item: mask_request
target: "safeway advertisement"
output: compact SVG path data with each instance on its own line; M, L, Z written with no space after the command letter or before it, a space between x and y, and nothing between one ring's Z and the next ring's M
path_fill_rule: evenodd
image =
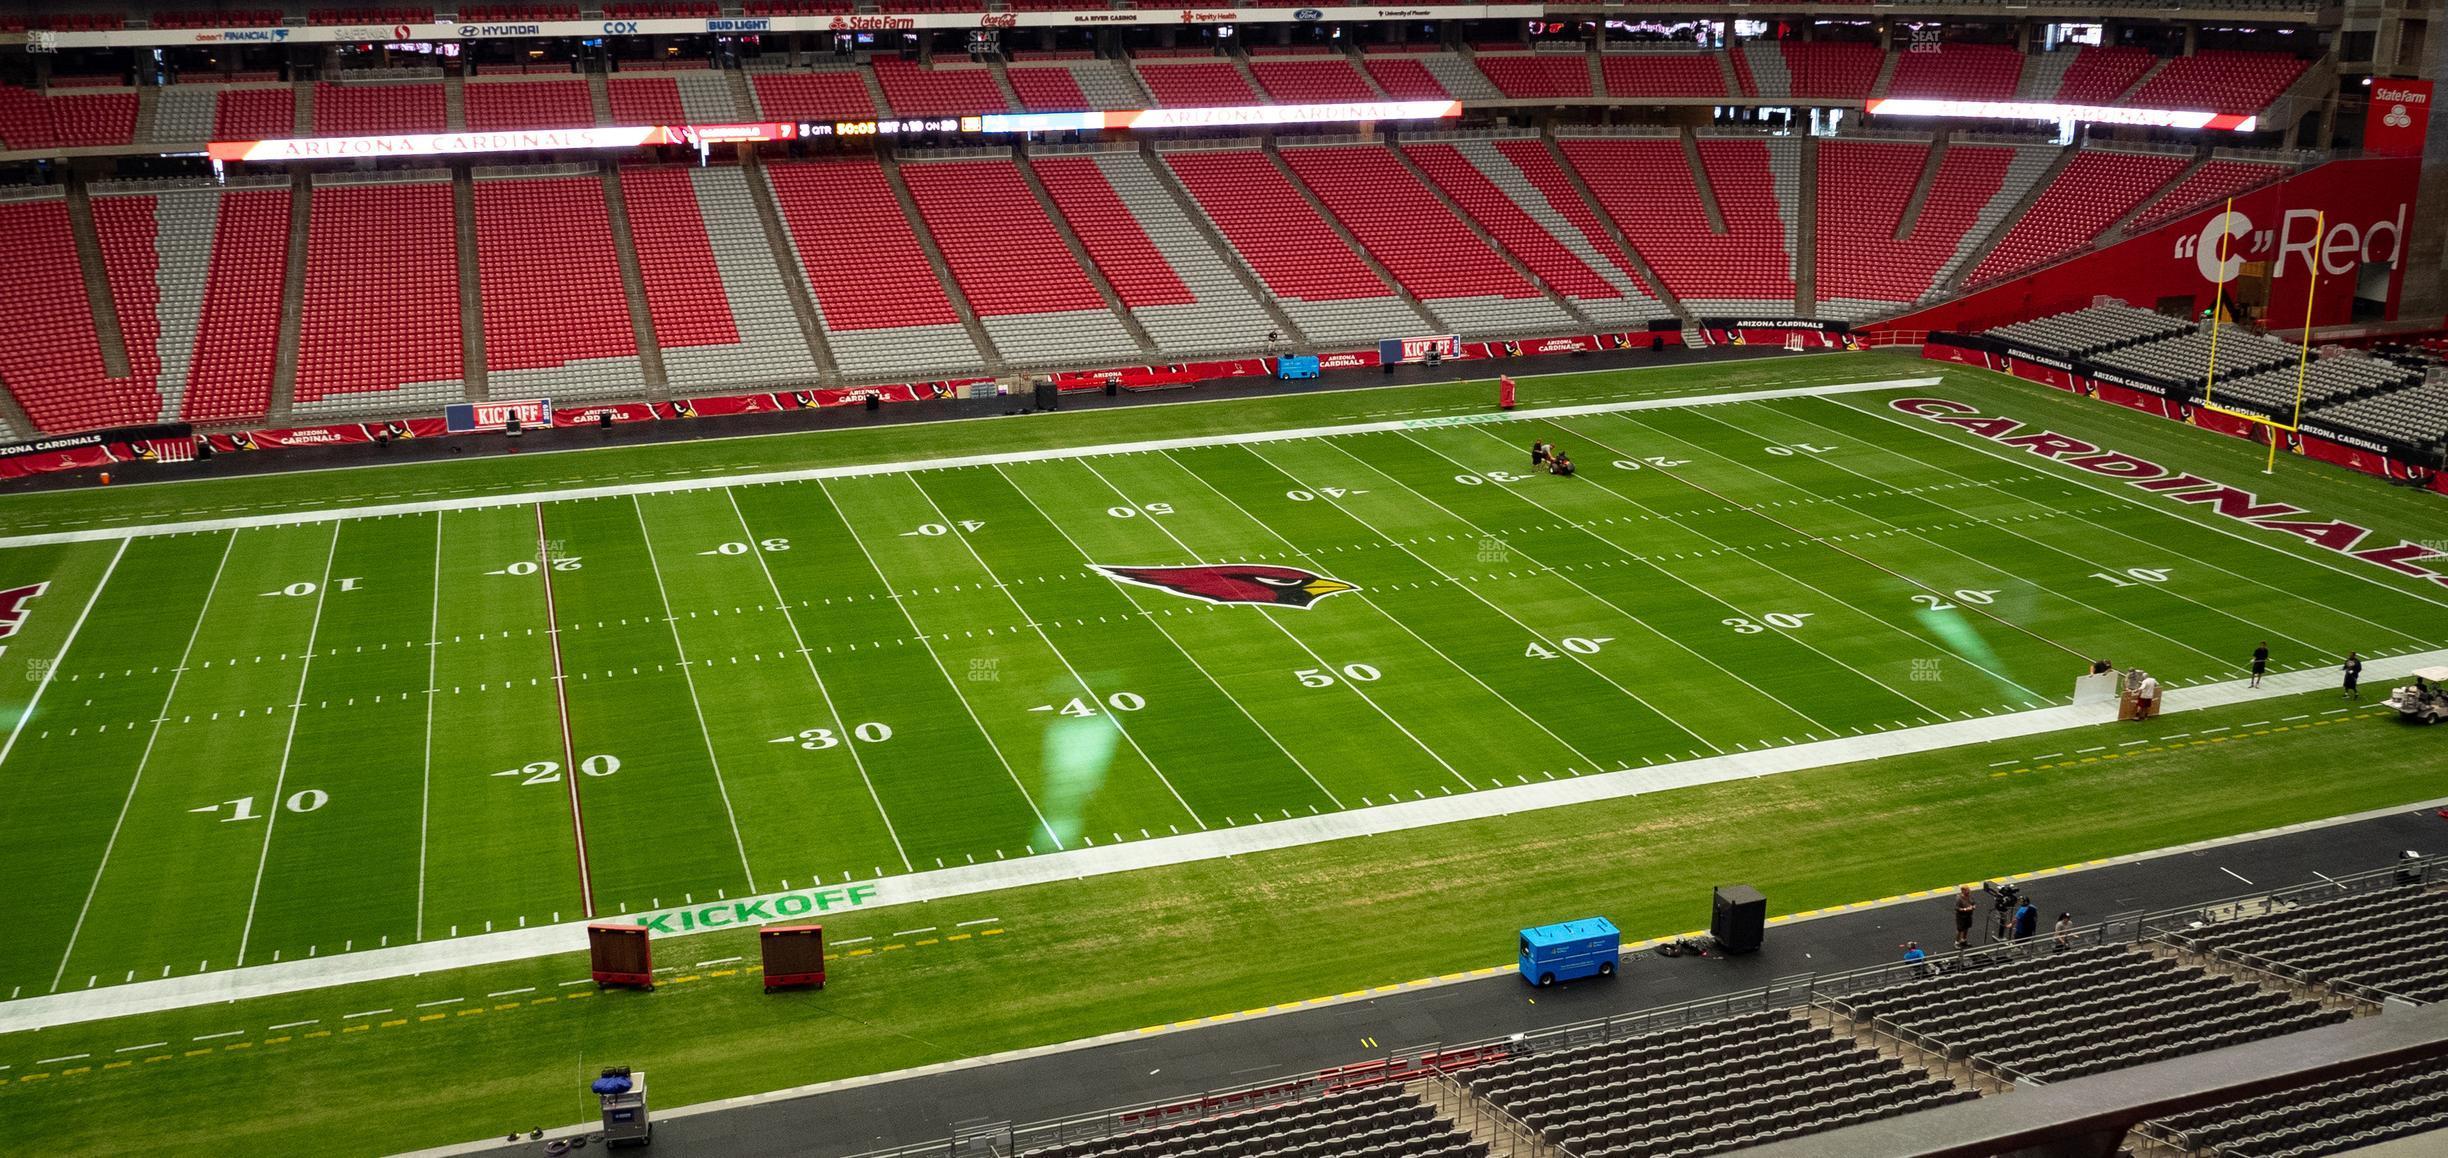
M2083 308L2104 294L2144 308L2158 308L2173 298L2191 303L2187 313L2208 309L2216 286L2242 275L2246 267L2267 263L2271 280L2267 316L2273 326L2293 328L2304 323L2306 290L2313 292L2312 325L2337 325L2352 320L2358 278L2366 264L2391 263L2386 289L2387 315L2393 319L2404 274L2406 243L2418 181L2418 158L2369 157L2332 162L2235 198L2231 210L2223 203L2205 206L2122 242L1994 284L1969 295L1873 327L1877 331L1978 331L2032 316Z

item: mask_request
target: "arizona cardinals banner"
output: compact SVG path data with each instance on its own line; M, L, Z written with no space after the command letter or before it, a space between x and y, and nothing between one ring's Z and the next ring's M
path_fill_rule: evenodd
M1123 583L1152 588L1211 603L1285 607L1307 609L1327 596L1361 589L1357 585L1298 568L1266 564L1236 563L1181 566L1136 567L1093 565L1095 570Z

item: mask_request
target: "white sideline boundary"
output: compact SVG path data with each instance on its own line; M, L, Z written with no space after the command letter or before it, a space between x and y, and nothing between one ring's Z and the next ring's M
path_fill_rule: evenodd
M1653 766L1116 845L1084 848L1015 860L935 870L855 884L871 896L838 911L869 910L1420 828L2053 732L2112 721L2114 704L2067 705ZM256 998L586 950L584 920L430 942L0 1002L0 1034ZM2259 689L2237 679L2174 690L2169 711L2180 712L2248 703L2336 687L2334 670L2323 667L2267 676ZM638 920L725 911L825 891L840 896L853 885L833 885L633 914L620 919ZM2365 673L2375 685L2448 660L2448 649L2368 660ZM804 910L759 921L733 919L714 927L734 927L797 918Z
M1430 418L1388 420L1265 431L1243 432L867 464L859 464L533 491L121 527L96 528L0 537L0 549L302 524L452 510L472 510L584 499L707 490L774 483L884 475L1230 445L1242 445L1462 424L1562 418L1609 413L1933 387L1943 382L1938 376L1920 377L1587 404Z

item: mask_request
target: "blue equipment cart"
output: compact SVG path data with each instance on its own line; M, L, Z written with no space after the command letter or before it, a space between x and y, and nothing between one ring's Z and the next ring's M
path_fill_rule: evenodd
M1591 976L1609 977L1615 973L1620 952L1620 932L1607 918L1594 917L1521 930L1519 944L1519 969L1525 981L1540 987Z

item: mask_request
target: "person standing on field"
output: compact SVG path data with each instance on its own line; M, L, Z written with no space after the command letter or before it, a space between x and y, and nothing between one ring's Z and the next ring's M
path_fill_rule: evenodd
M2249 686L2256 688L2260 686L2264 677L2269 656L2267 641L2262 641L2253 652L2251 664L2251 677Z
M2350 651L2342 667L2344 698L2355 701L2360 699L2358 684L2362 664L2358 653Z
M1955 923L1955 944L1958 951L1968 947L1977 909L1977 905L1969 885L1959 885L1954 907Z

